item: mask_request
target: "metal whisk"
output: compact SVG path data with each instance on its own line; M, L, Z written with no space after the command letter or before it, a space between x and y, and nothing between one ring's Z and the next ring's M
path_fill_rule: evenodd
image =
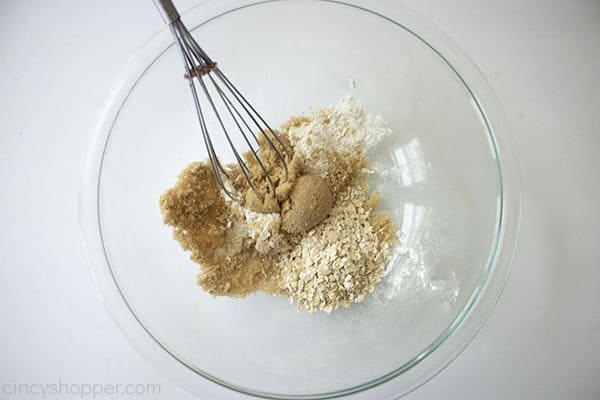
M252 179L247 164L234 144L231 134L228 130L225 117L229 119L229 125L240 133L267 180L270 189L268 194L275 195L275 185L250 137L259 145L259 138L257 134L262 136L284 166L287 179L287 161L290 157L290 153L286 145L249 102L222 72L217 65L200 47L181 20L180 15L171 0L154 0L165 21L169 26L182 55L185 67L185 77L188 79L205 144L216 180L224 192L234 200L236 196L225 183L224 177L229 180L229 174L220 161L215 151L212 140L207 128L205 111L200 102L198 92L202 93L208 101L208 109L215 114L219 125L248 184L260 199L266 194L260 193ZM211 96L210 91L216 92L217 102ZM219 108L224 112L225 116L220 115ZM275 140L280 148L274 144Z

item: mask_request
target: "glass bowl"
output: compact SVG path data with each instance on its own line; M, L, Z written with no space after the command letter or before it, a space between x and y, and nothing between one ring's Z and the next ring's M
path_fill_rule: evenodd
M189 91L184 79L180 57L166 29L149 41L129 62L107 98L84 155L79 190L80 224L91 269L108 310L134 346L153 363L194 394L213 399L256 397L276 399L322 399L346 396L357 399L394 399L412 390L439 372L470 342L492 310L507 277L517 238L520 214L520 187L517 161L511 145L507 121L488 84L470 60L448 37L404 8L387 2L349 1L264 1L220 0L203 3L182 17L199 42L271 124L276 126L313 105L333 105L345 94L358 98L370 113L383 115L395 133L370 154L374 173L369 177L372 188L382 194L381 208L388 211L401 231L401 245L395 248L383 281L365 302L331 313L300 313L285 298L256 294L243 299L212 298L195 285L198 268L171 237L171 229L163 225L158 204L159 195L174 183L177 175L190 162L207 158Z

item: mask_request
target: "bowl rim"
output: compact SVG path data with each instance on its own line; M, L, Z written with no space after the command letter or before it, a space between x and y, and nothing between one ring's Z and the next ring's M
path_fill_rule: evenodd
M455 359L477 334L491 313L501 294L509 275L519 235L521 215L521 184L519 166L511 135L510 127L501 105L483 74L458 45L437 27L403 6L384 2L374 4L366 0L298 0L308 2L321 2L347 6L378 16L406 30L436 53L456 75L470 94L473 105L479 112L488 131L491 144L496 156L501 193L498 208L498 231L495 245L491 252L487 270L465 307L450 326L431 344L417 356L397 369L376 379L345 389L332 392L295 395L262 392L237 386L190 365L154 337L131 308L112 271L103 241L99 211L99 185L105 151L112 129L130 93L155 60L173 45L169 30L165 27L135 52L122 71L106 98L93 128L82 159L78 188L78 210L81 236L89 268L97 290L110 315L131 344L139 353L190 392L216 398L245 398L249 396L271 399L329 399L342 397L363 398L398 398L411 392L435 376ZM201 21L190 25L190 31L230 13L249 7L292 0L213 0L202 2L182 15L185 20ZM206 380L198 380L198 374Z

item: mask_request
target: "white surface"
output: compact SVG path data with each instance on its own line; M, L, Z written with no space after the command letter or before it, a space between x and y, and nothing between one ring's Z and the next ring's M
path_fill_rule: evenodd
M405 4L433 20L465 49L492 84L510 119L521 162L524 198L522 232L513 271L500 302L478 337L448 368L406 399L525 399L600 399L600 264L597 253L600 236L600 161L600 3L596 1L483 1L404 0ZM0 117L3 127L0 139L0 178L4 186L0 196L0 220L3 229L0 239L0 384L29 383L160 383L161 395L152 398L193 398L148 365L128 344L105 311L88 272L79 236L76 209L76 187L82 151L102 100L120 70L135 50L162 25L150 0L21 1L0 1ZM179 0L182 10L192 5L194 0ZM17 398L3 393L0 385L0 398Z

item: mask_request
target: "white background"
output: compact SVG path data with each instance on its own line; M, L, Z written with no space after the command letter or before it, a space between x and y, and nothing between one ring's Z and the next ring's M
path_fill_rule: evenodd
M499 304L480 334L456 361L426 385L409 395L407 399L600 399L600 158L600 0L518 0L496 1L462 0L403 0L405 4L431 20L456 40L480 67L498 95L511 123L522 169L523 193L522 233L511 276ZM103 100L118 73L136 49L163 25L150 0L54 0L50 1L0 0L0 226L0 383L52 383L61 380L76 383L160 383L163 398L186 400L193 397L167 380L131 348L105 311L89 274L79 236L76 208L76 187L83 148ZM178 0L181 10L191 7L195 0Z

